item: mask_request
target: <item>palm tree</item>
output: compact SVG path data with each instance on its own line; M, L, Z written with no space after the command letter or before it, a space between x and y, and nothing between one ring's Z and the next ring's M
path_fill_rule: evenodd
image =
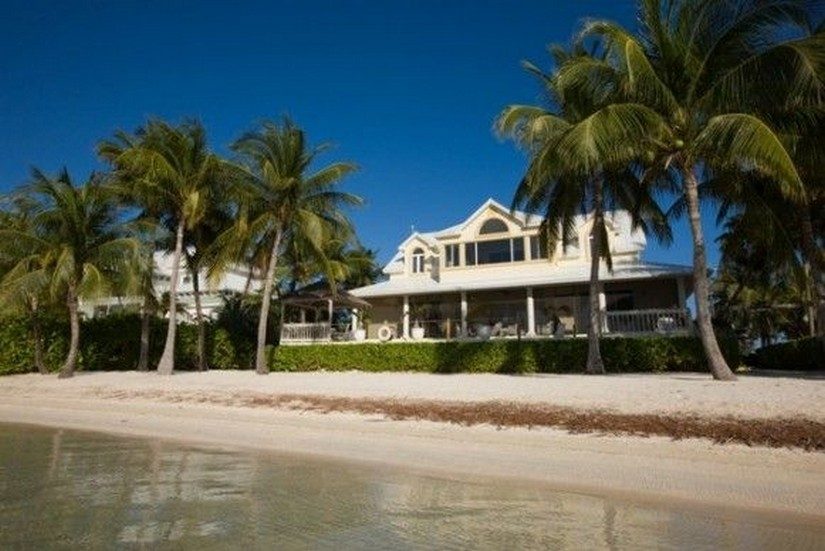
M97 152L100 157L110 163L114 169L107 177L111 188L121 204L128 208L137 209L137 213L129 225L129 232L141 242L143 258L137 279L138 293L142 296L140 346L138 363L136 367L138 371L148 371L151 328L151 319L156 316L160 306L154 282L155 268L154 253L161 247L168 234L159 221L162 209L157 196L149 186L141 185L139 171L130 171L116 165L117 158L127 150L138 146L143 132L132 134L117 130L112 138L100 142L97 147Z
M169 248L172 252L172 261L169 294L170 298L169 319L165 346L158 367L159 374L171 374L174 369L174 357L177 317L177 293L186 232L191 231L201 223L209 213L212 200L218 195L225 179L229 177L231 166L208 149L204 127L199 123L190 121L175 127L160 120L151 120L144 128L138 131L136 139L128 140L121 151L111 150L110 158L115 167L130 175L133 194L139 204L146 203L175 238Z
M47 374L48 370L45 364L43 352L42 322L41 318L44 304L48 301L48 290L50 275L45 261L46 257L17 239L7 239L0 242L0 270L3 274L0 280L0 305L5 312L22 313L29 318L32 334L34 367L40 374ZM7 198L0 216L0 227L35 236L37 229L33 223L35 204L29 196L18 194L13 194Z
M354 164L341 162L332 164L310 173L314 160L327 146L309 148L303 131L286 118L281 124L268 122L257 129L244 135L231 146L247 166L247 177L239 181L239 189L244 199L235 226L218 240L217 244L221 254L212 267L212 274L219 274L232 263L247 259L251 253L265 251L265 271L261 311L258 324L255 367L258 374L268 373L265 351L268 317L279 259L284 251L294 246L299 246L322 260L326 259L325 242L330 237L351 234L351 224L341 207L360 205L362 200L356 196L335 190L335 186L347 175L356 169Z
M634 103L614 104L604 102L601 96L566 87L556 74L549 75L527 62L525 67L540 80L549 99L549 106L510 105L502 112L496 124L499 133L511 136L529 152L530 160L526 173L518 185L513 202L513 209L522 207L531 212L542 211L545 215L539 231L551 260L560 241L565 249L573 238L577 214L592 212L590 285L589 290L590 314L589 319L587 373L596 374L605 373L599 343L604 321L601 317L599 271L601 259L612 270L605 217L605 208L620 206L633 213L634 227L655 230L662 239L669 239L669 229L661 212L632 170L632 163L645 152L641 146L649 141L648 129L657 117L650 109ZM551 47L551 53L560 71L569 63L579 63L590 57L581 49L569 53L560 47Z
M642 103L658 113L668 133L649 154L649 179L675 186L683 196L693 238L694 284L699 332L713 376L721 381L735 379L718 346L711 320L706 256L697 189L717 171L733 169L770 176L787 196L798 196L801 188L799 176L792 160L777 134L756 112L756 95L773 96L772 101L783 101L791 86L795 96L823 94L820 68L822 38L799 37L795 30L809 21L805 0L641 0L639 6L641 29L637 36L611 21L593 21L586 23L579 37L603 52L603 60L595 57L567 67L561 74L566 86L612 96L614 101Z
M233 220L231 209L232 204L227 193L229 187L221 187L214 190L206 212L199 222L188 232L185 238L184 256L186 265L192 280L192 288L195 305L196 323L198 332L197 347L197 370L202 371L209 369L206 354L206 326L202 308L202 301L201 276L213 261L212 252L216 241L221 234L231 227Z
M725 231L719 239L722 256L713 284L714 318L724 322L735 330L745 342L759 338L764 346L770 343L781 332L788 338L797 338L804 333L803 313L806 305L806 274L800 262L784 221L763 206L749 206L725 221ZM786 218L793 219L792 213Z
M59 374L61 378L73 376L78 360L80 332L79 298L103 295L111 290L115 280L123 283L139 261L139 244L135 239L123 236L111 192L94 176L82 186L75 186L66 170L61 171L55 179L34 168L30 183L20 191L35 200L32 231L9 229L0 230L0 240L15 240L29 252L9 273L20 276L13 279L19 284L24 284L26 274L42 278L47 275L49 288L53 297L62 296L68 309L70 328L70 340L68 354ZM30 262L31 257L38 257L35 263Z

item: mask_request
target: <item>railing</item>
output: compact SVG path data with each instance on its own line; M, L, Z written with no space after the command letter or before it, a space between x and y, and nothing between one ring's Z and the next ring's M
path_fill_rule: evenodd
M286 323L282 326L280 339L282 343L291 343L300 342L305 343L330 341L332 337L332 329L329 323L324 322L320 323Z
M673 334L682 334L691 332L692 327L690 318L686 310L678 309L648 309L646 310L610 311L606 312L606 334L660 334L664 335Z

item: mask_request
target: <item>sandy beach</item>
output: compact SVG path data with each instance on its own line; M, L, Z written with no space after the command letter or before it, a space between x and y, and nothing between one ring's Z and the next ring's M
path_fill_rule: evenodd
M548 484L557 489L604 495L631 495L636 499L660 500L731 510L736 507L796 515L825 522L825 452L716 443L706 439L576 434L553 428L498 427L413 420L392 420L385 415L342 412L323 413L302 408L274 407L259 397L285 395L396 400L407 403L423 400L462 404L500 402L605 410L630 414L696 415L710 418L728 416L745 419L800 418L825 422L825 379L772 376L747 376L734 383L714 383L706 375L689 374L588 377L572 375L534 376L331 373L271 374L265 378L249 372L184 373L164 378L152 373L121 372L82 374L68 381L34 374L0 378L0 422L37 424L138 436L157 437L205 444L306 454L399 467L449 477L500 477Z

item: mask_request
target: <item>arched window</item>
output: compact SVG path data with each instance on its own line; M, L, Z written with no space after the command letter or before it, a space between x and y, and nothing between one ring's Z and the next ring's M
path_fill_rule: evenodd
M424 273L424 251L420 248L415 248L412 254L412 273Z
M486 234L503 233L508 231L508 227L502 220L493 218L488 220L484 222L480 229L479 234Z

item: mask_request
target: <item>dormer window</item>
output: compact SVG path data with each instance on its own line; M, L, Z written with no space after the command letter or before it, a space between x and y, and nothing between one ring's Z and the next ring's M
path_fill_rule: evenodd
M482 235L500 233L505 233L508 231L508 227L501 219L492 218L484 222L480 229L479 234Z
M412 272L416 274L424 272L424 257L425 257L423 249L419 248L415 248L412 254Z

